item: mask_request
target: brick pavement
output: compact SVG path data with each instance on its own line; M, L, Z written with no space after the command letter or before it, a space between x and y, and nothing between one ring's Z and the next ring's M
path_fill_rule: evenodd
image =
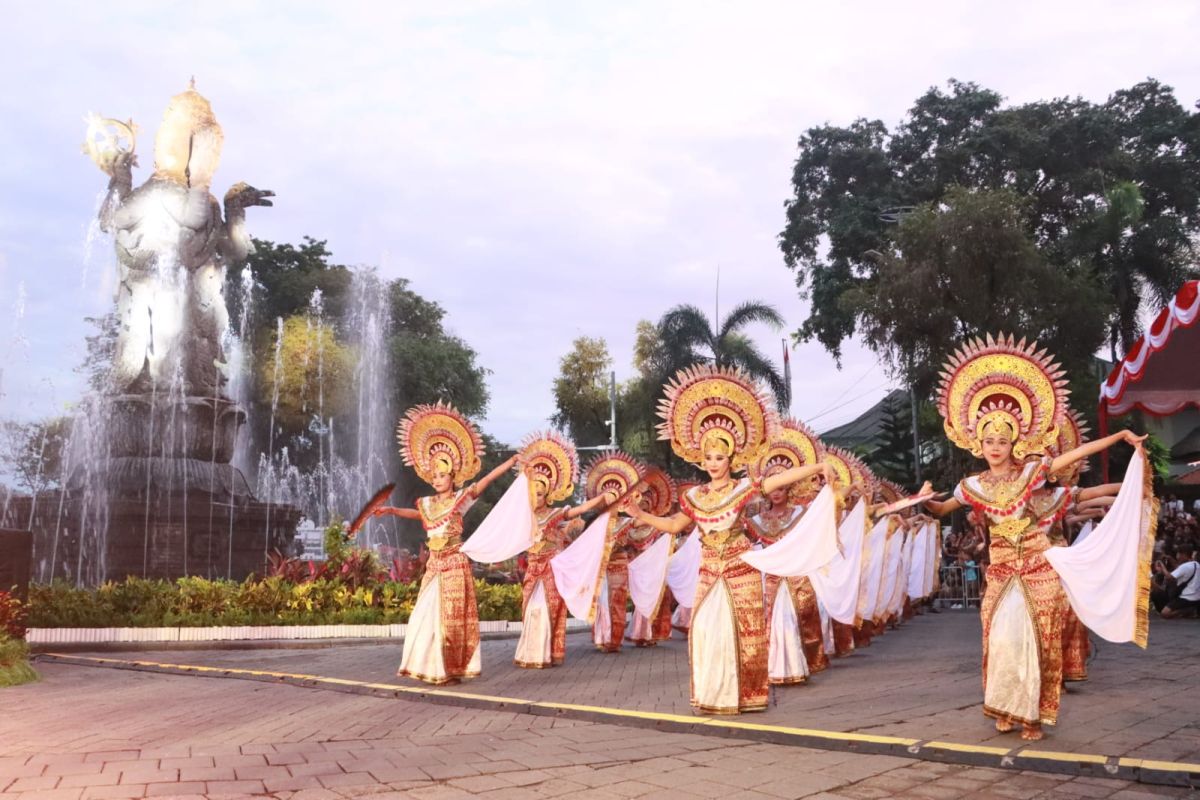
M1114 780L1046 775L922 762L893 757L829 752L690 734L674 734L591 723L240 681L41 664L42 682L2 691L0 725L0 792L3 796L74 800L98 798L267 796L300 800L357 796L431 798L625 798L747 797L756 798L1109 798L1120 800L1185 795L1187 790L1142 786Z
M981 712L979 619L973 612L948 612L922 616L876 640L870 647L839 660L807 685L775 689L768 712L743 717L752 722L1010 747L1021 746L1015 734L999 735ZM1200 762L1200 696L1190 689L1200 684L1200 625L1192 621L1167 622L1154 619L1148 650L1101 642L1087 683L1073 684L1064 698L1059 727L1050 729L1041 748L1170 761ZM484 642L484 676L463 684L462 691L511 697L689 714L686 642L677 639L650 649L625 648L619 655L599 654L582 634L569 637L566 666L551 670L518 670L510 664L514 640ZM135 657L172 663L201 664L304 673L359 680L418 684L394 677L400 651L399 644L299 650L141 652Z

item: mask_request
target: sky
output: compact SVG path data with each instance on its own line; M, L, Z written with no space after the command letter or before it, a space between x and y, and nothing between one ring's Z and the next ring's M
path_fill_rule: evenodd
M106 179L80 151L88 111L139 123L143 166L151 164L151 141L167 102L193 75L225 130L225 146L213 193L241 180L276 191L275 208L249 210L249 231L260 238L297 243L304 234L327 240L337 262L377 266L384 278L407 277L417 292L444 305L449 327L477 350L493 394L484 429L511 443L548 423L558 362L579 335L606 339L620 380L631 376L635 325L683 302L711 311L719 266L722 309L751 298L773 303L788 321L785 333L754 328L755 339L778 360L784 336L808 315L777 245L799 135L810 126L869 117L894 126L921 93L952 78L979 82L1015 103L1075 94L1096 101L1149 76L1163 81L1189 106L1200 96L1200 60L1194 56L1200 9L1194 2L933 2L877 3L541 2L381 3L162 2L20 3L7 10L0 41L0 328L0 417L57 414L79 395L86 316L103 314L113 302L112 250L91 225ZM865 347L848 342L840 369L819 344L793 349L793 413L821 431L855 418L894 386Z

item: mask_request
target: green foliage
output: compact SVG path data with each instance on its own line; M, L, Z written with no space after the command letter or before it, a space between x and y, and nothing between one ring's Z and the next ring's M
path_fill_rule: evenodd
M64 449L70 433L71 421L69 417L58 417L42 421L24 423L13 421L3 421L0 427L0 475L10 475L17 488L36 494L58 485L61 477Z
M610 440L608 421L610 414L609 386L612 363L605 340L601 338L579 337L573 341L571 351L560 359L560 373L554 382L553 389L557 411L552 418L553 425L567 432L579 446L594 446L606 443Z
M274 355L279 335L277 330L270 335L265 352L258 362L259 402L269 408L278 390L277 421L280 425L302 431L313 416L322 411L325 417L336 416L348 410L353 401L351 390L356 357L352 349L339 341L335 330L328 322L318 323L306 315L295 315L283 320L282 343L279 347L279 366L277 387Z
M907 399L890 393L883 402L880 444L875 451L863 456L868 465L880 476L909 487L916 486L913 451L911 404Z
M250 578L243 582L186 578L173 582L135 578L106 583L95 589L76 589L63 582L30 586L30 627L177 627L359 624L387 624L407 622L417 598L419 584L383 581L355 586L337 578L324 578L295 584L278 577ZM520 620L521 586L514 584L495 585L475 580L481 620Z
M271 328L276 318L287 318L307 311L315 290L321 292L326 315L334 319L340 318L346 308L352 277L351 271L346 266L329 263L331 253L326 246L327 241L305 236L299 247L254 239L254 253L248 256L246 264L252 271L259 288L255 294L256 327ZM240 292L230 288L226 293L232 320L240 316ZM230 279L237 280L237 276L231 275Z
M1200 112L1190 112L1178 103L1171 88L1150 79L1113 95L1102 105L1065 97L1003 108L1001 95L976 85L951 80L948 92L934 87L916 101L903 123L892 133L881 121L860 119L845 127L827 125L810 129L801 135L780 247L803 295L811 300L810 316L796 333L802 339L816 338L833 354L860 329L894 362L898 350L918 363L937 357L906 342L888 348L870 302L915 303L921 311L935 311L962 292L983 295L984 302L954 305L962 314L949 334L942 318L932 320L925 338L960 337L998 322L1020 323L1012 332L1033 337L1089 323L1081 338L1090 345L1097 336L1089 321L1101 320L1110 339L1127 347L1137 328L1137 309L1143 298L1165 301L1194 270L1194 239L1200 228ZM987 248L997 261L1035 279L1040 292L1053 291L1064 305L1055 316L1043 300L1024 320L991 310L1028 302L1030 292L1024 281L999 281L995 270L952 292L928 279L895 283L897 265L942 264ZM962 213L967 192L1023 198L1020 211L1002 226L994 215L983 238L967 225L922 238L938 249L912 254L914 227L891 224L916 207L927 229L948 203ZM916 287L938 288L913 298ZM1063 339L1043 345L1071 344Z
M10 638L0 631L0 688L15 686L35 681L39 677L28 662L28 647L25 642L19 639Z
M16 595L8 591L0 591L0 637L5 637L16 640L24 639L26 627L27 607Z

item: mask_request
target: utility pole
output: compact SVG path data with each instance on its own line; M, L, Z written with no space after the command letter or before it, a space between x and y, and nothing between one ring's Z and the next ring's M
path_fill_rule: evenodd
M610 371L609 399L610 401L610 417L607 421L610 432L610 439L608 444L591 446L578 446L575 450L585 450L589 451L594 450L600 451L618 448L616 405L617 394L616 392L615 371Z

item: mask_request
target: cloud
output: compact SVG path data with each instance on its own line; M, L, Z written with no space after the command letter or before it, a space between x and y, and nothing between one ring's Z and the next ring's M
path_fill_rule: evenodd
M72 12L26 3L0 40L0 58L11 80L1 100L0 153L0 308L7 308L18 283L28 292L30 356L0 412L52 402L38 386L53 381L57 403L80 387L71 369L82 358L83 316L104 310L111 273L100 253L84 268L85 234L103 178L78 151L85 111L137 119L144 164L164 104L194 74L226 130L226 145L216 189L242 179L278 192L276 208L251 211L253 233L280 242L323 237L341 262L375 264L447 307L450 323L493 372L489 431L514 442L553 413L550 388L559 360L577 335L606 337L621 376L629 374L635 323L683 302L711 308L716 268L721 265L723 307L751 297L775 303L794 329L807 313L775 245L798 134L808 126L869 116L894 124L920 92L951 77L979 81L1017 102L1060 94L1101 98L1150 74L1175 85L1185 104L1200 94L1200 70L1191 56L1197 11L1182 1L1139 8L1117 3L725 4L688 2L579 4L486 2L470 4L164 4L78 5ZM851 344L841 372L818 345L805 345L792 353L797 416L815 416L866 372L842 405L815 421L819 429L846 421L885 394L888 384L869 353ZM781 335L762 329L755 337L768 353L779 353Z

